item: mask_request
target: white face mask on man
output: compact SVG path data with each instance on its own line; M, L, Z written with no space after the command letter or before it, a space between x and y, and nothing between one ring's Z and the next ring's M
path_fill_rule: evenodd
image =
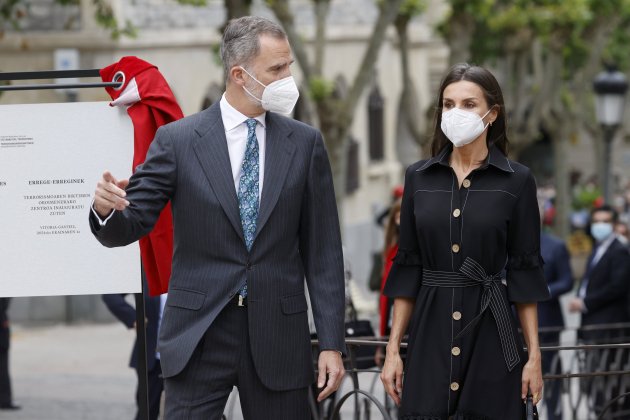
M452 142L455 147L461 147L472 142L477 138L485 131L489 124L484 125L483 120L488 114L492 108L481 117L477 113L469 111L462 110L458 108L454 108L442 113L441 129L447 138Z
M592 222L590 230L592 235L597 242L601 242L608 238L613 232L613 227L612 223L604 222Z
M262 97L258 98L243 86L246 93L256 100L261 103L262 108L268 111L284 114L290 114L292 111L299 97L299 91L292 75L275 81L267 85L265 85L258 80L244 68L239 67L255 81L259 84L264 87Z

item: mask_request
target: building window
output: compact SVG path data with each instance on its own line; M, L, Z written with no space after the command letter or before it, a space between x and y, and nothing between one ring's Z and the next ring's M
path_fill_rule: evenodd
M369 145L369 155L371 161L378 161L383 160L384 156L384 100L376 83L375 82L368 98L368 123Z
M352 137L350 137L347 148L347 165L346 188L346 193L351 194L358 189L360 185L359 170L359 142Z

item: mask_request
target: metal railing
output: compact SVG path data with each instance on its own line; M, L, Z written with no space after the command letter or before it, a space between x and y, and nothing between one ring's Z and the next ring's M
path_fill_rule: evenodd
M564 343L560 345L541 345L541 353L552 354L550 368L543 372L545 401L549 401L554 382L560 382L560 396L555 407L546 406L546 410L555 410L559 414L564 407L564 419L589 420L630 419L630 323L616 323L586 326L579 328L541 328L540 333L563 333L572 332L576 334L575 343ZM334 397L332 409L314 411L313 420L336 420L341 408L352 396L354 401L353 420L370 419L370 413L376 409L385 420L397 418L396 408L391 399L384 394L380 397L375 394L376 383L379 379L380 369L376 367L365 369L356 368L362 363L370 362L365 356L356 356L360 348L369 348L384 347L388 342L372 337L346 339L349 353L345 361L347 369L346 374L352 381L352 390ZM359 388L358 373L370 373L375 376L368 387ZM568 407L562 403L563 399L568 400ZM318 343L313 341L314 347Z
M545 398L538 408L545 406L545 410L564 410L563 420L609 420L630 419L630 323L618 323L574 328L540 328L540 333L557 333L576 332L575 342L558 345L541 344L541 352L552 354L550 368L543 372ZM379 347L384 348L388 342L384 339L373 337L346 338L348 353L345 358L346 373L340 390L324 401L317 403L314 389L309 395L310 404L313 420L338 420L343 410L343 419L364 420L380 419L393 420L398 418L397 407L379 386L381 369L374 363L374 352ZM554 407L548 407L553 384L560 382L560 404ZM225 419L232 420L235 406L233 398L227 407ZM317 367L316 358L317 340L313 340L315 370ZM402 343L401 347L405 348L407 343Z

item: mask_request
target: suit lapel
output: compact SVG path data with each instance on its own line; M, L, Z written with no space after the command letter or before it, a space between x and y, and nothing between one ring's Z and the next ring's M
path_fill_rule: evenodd
M288 138L291 132L290 127L283 123L282 119L276 116L271 113L267 113L266 124L266 151L263 188L261 199L255 239L261 231L271 214L277 202L288 172L296 146Z
M591 278L594 272L599 271L599 267L607 267L606 261L610 256L612 252L616 249L617 245L617 239L613 239L611 243L610 243L608 247L599 259L593 264L591 259L592 266L590 272Z
M240 238L244 240L237 199L234 183L225 133L218 101L206 111L207 115L195 130L199 136L195 140L193 146L204 173L224 211Z

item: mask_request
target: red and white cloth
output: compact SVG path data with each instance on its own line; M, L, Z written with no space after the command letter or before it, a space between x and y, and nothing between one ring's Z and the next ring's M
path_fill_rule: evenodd
M118 90L110 87L105 88L113 100L110 106L125 106L134 126L134 145L133 170L145 160L148 149L159 127L170 122L183 118L183 114L167 82L155 66L136 57L128 56L115 63L100 70L101 79L105 82L112 82L117 75L123 77L123 84ZM150 295L155 296L167 292L171 271L173 247L173 228L170 201L163 210L152 231L139 241L142 261L147 280Z

